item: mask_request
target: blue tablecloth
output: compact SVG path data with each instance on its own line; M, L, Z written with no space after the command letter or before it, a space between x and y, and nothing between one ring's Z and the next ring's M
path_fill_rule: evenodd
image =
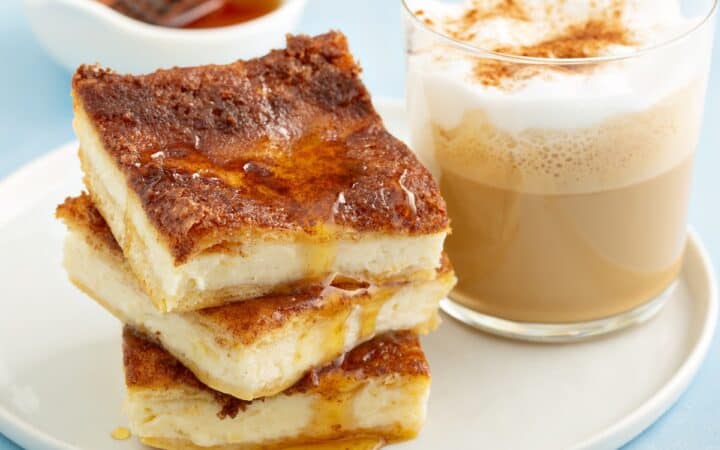
M5 67L0 73L0 177L6 176L26 162L74 138L71 126L71 107L69 93L70 74L50 61L31 35L19 0L0 0L0 61L4 61ZM384 0L368 0L360 2L329 0L311 0L299 30L309 33L318 33L334 28L343 30L349 37L352 48L364 68L363 78L375 96L402 97L404 93L404 62L399 2ZM717 336L709 356L697 378L675 407L626 448L634 450L670 449L720 449L720 340ZM712 76L707 100L705 124L698 158L690 220L700 233L716 261L720 260L720 203L717 198L720 190L720 47L717 40ZM0 450L14 450L18 448L0 435Z

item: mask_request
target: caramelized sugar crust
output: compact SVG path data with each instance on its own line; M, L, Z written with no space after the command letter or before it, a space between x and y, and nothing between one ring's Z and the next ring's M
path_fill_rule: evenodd
M340 392L343 385L342 381L331 383L325 380L348 378L358 381L369 378L393 375L402 376L430 376L430 371L417 335L409 331L396 331L380 335L371 340L361 344L339 358L332 364L310 370L297 384L285 391L286 393L318 391L329 397Z
M218 418L234 417L251 402L239 399L209 388L198 380L190 371L159 345L126 324L123 329L123 361L126 385L128 389L135 388L165 390L179 388L204 390L212 393L219 405Z
M287 394L316 392L330 399L347 391L348 387L366 380L390 375L397 376L430 376L429 367L421 348L418 337L409 331L400 331L383 334L355 348L332 364L311 371L295 385L283 393ZM203 384L187 369L160 346L128 326L123 328L123 360L125 371L126 385L130 388L165 390L176 388L201 389L212 393L219 405L218 415L221 419L227 417L234 417L250 403L213 390ZM263 401L262 397L252 401Z
M334 281L331 286L315 285L304 285L280 294L274 294L238 302L230 302L222 306L208 308L182 314L192 315L194 319L216 330L216 342L220 345L231 347L238 344L250 345L270 330L280 328L290 320L312 310L313 318L318 320L324 316L332 316L339 311L348 310L353 305L359 305L373 300L373 290L394 288L393 283L377 288L371 288L367 284L351 280ZM79 197L69 197L56 208L56 216L64 221L73 230L81 233L92 242L102 242L115 258L121 261L124 257L107 224L95 207L89 195L83 192ZM452 267L447 255L443 254L437 276L452 276Z
M137 194L148 217L167 242L178 264L193 254L227 240L228 233L238 235L268 231L294 232L310 237L326 235L324 228L335 225L361 231L421 234L445 231L449 223L444 202L432 177L403 143L389 134L372 106L370 95L358 77L360 69L349 52L345 36L337 31L315 37L289 36L286 49L273 51L261 58L220 66L216 65L162 70L143 76L120 75L95 66L81 66L72 79L76 111L87 115L99 134L102 144L122 171L131 189Z
M249 345L264 335L270 330L280 328L294 318L299 316L308 317L308 312L312 310L311 321L320 320L325 317L335 317L339 312L352 310L355 305L359 306L376 301L377 295L381 298L402 287L405 282L391 283L378 287L351 280L334 282L329 286L316 285L302 286L285 293L269 295L239 302L232 302L222 306L208 308L196 311L196 320L207 325L221 330L215 340L220 346L231 346L239 344ZM441 266L437 271L437 277L452 277L453 270L447 255L443 254L441 260Z
M64 202L57 206L56 211L56 217L64 221L67 225L77 229L83 230L83 233L92 237L107 245L108 249L122 256L122 251L104 219L94 205L88 193L82 192L78 197L67 197Z
M128 387L137 387L159 389L168 389L179 386L184 386L192 388L207 389L191 372L159 345L146 336L138 332L128 325L123 327L123 361L125 369L125 380Z

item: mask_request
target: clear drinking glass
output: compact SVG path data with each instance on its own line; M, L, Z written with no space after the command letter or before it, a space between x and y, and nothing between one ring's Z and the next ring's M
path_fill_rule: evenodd
M457 32L442 31L426 12L443 1L403 0L407 43L407 98L413 147L438 180L450 214L452 231L445 245L460 283L442 307L452 316L468 324L501 335L533 340L565 341L613 331L648 319L659 311L671 293L681 267L686 237L686 215L693 163L699 133L711 53L717 0L678 1L683 18L657 45L605 56L563 58L549 57L544 53L562 54L564 48L523 48L521 52L474 47Z

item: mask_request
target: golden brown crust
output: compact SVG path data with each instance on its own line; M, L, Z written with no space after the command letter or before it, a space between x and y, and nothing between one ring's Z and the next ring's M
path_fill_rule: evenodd
M361 71L350 54L344 34L333 32L315 37L290 36L285 50L277 50L261 58L226 65L162 70L143 76L120 75L94 66L81 66L72 80L76 109L88 115L106 149L123 172L131 189L137 194L148 217L167 242L178 264L204 248L224 242L228 235L264 230L280 230L314 236L324 227L334 225L359 231L423 234L444 231L448 226L448 216L436 183L407 147L387 132L357 74Z
M416 335L408 331L397 331L383 334L355 348L330 365L311 371L295 385L283 392L287 395L298 393L316 392L330 398L346 390L347 385L362 382L371 378L379 378L389 376L416 376L429 377L430 371ZM263 400L263 397L248 402L211 389L200 382L193 373L156 343L125 325L123 330L123 360L127 387L160 390L175 388L201 389L212 393L219 405L218 418L234 417L250 403Z
M361 307L374 303L381 305L383 301L403 287L406 283L367 288L356 282L334 283L328 287L315 285L305 286L293 292L269 295L238 302L232 302L222 306L203 309L194 312L194 319L206 325L220 330L215 340L219 346L251 345L271 330L281 328L296 317L312 317L313 321L319 322L325 318L336 317L340 311L350 312L354 306ZM449 280L453 277L450 265L444 265L438 272L438 277Z
M83 192L78 197L67 197L63 203L57 206L56 211L56 217L64 221L68 227L73 227L82 230L87 234L90 234L101 242L107 245L108 249L121 254L121 250L103 217L95 207L87 193Z
M129 389L136 387L145 389L164 390L178 387L203 390L212 393L219 406L218 418L234 417L251 402L239 399L209 388L198 380L193 373L155 342L126 325L123 329L123 360L126 385Z
M127 387L139 387L157 389L167 389L181 385L192 388L203 389L204 385L187 369L178 361L157 344L127 325L123 329L123 360L125 371L125 379Z
M208 326L219 329L216 340L218 344L223 346L250 345L270 330L280 328L290 320L310 311L314 312L317 318L332 316L341 310L348 310L350 305L360 305L375 300L375 289L397 289L406 282L389 283L380 288L370 288L367 284L347 279L336 279L329 288L319 285L303 285L280 294L274 294L237 302L230 302L222 306L207 308L182 314L192 315L194 319ZM79 232L94 241L99 240L107 244L106 250L113 253L112 257L123 258L122 252L114 239L109 227L97 210L88 195L84 193L77 197L68 197L57 209L57 216L64 220L72 230ZM446 254L441 256L441 266L437 272L437 277L452 277L452 267ZM365 290L359 293L353 293L358 289Z
M380 335L371 340L359 345L329 365L311 370L297 383L284 392L289 394L299 392L318 391L327 396L332 396L345 390L348 379L355 381L384 377L390 375L429 376L430 371L418 338L414 333L407 331L397 331Z
M216 340L219 345L237 344L248 345L256 341L258 337L265 335L270 330L280 328L290 320L308 311L314 311L323 316L329 315L338 310L345 304L354 300L343 295L321 295L323 288L319 286L308 286L294 293L265 296L196 311L196 319L209 325L218 327L224 331L218 334ZM361 297L354 297L355 301L360 302L367 299L367 294Z

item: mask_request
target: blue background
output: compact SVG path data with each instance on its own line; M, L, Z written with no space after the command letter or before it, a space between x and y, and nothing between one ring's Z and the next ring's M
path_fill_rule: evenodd
M0 177L5 177L25 163L73 139L69 90L70 73L50 61L31 35L19 0L0 0L0 60L6 65L0 72ZM363 78L375 96L400 97L404 96L404 61L399 2L384 0L345 1L331 0L310 0L300 30L307 33L319 33L334 28L344 31L349 37L352 48L364 68ZM711 351L697 378L677 404L654 425L626 447L631 450L720 449L720 338L716 336ZM707 97L705 123L698 158L690 220L701 234L715 261L720 261L720 209L717 195L720 190L720 55L720 39L716 38L713 72ZM0 450L15 450L19 448L0 435Z

